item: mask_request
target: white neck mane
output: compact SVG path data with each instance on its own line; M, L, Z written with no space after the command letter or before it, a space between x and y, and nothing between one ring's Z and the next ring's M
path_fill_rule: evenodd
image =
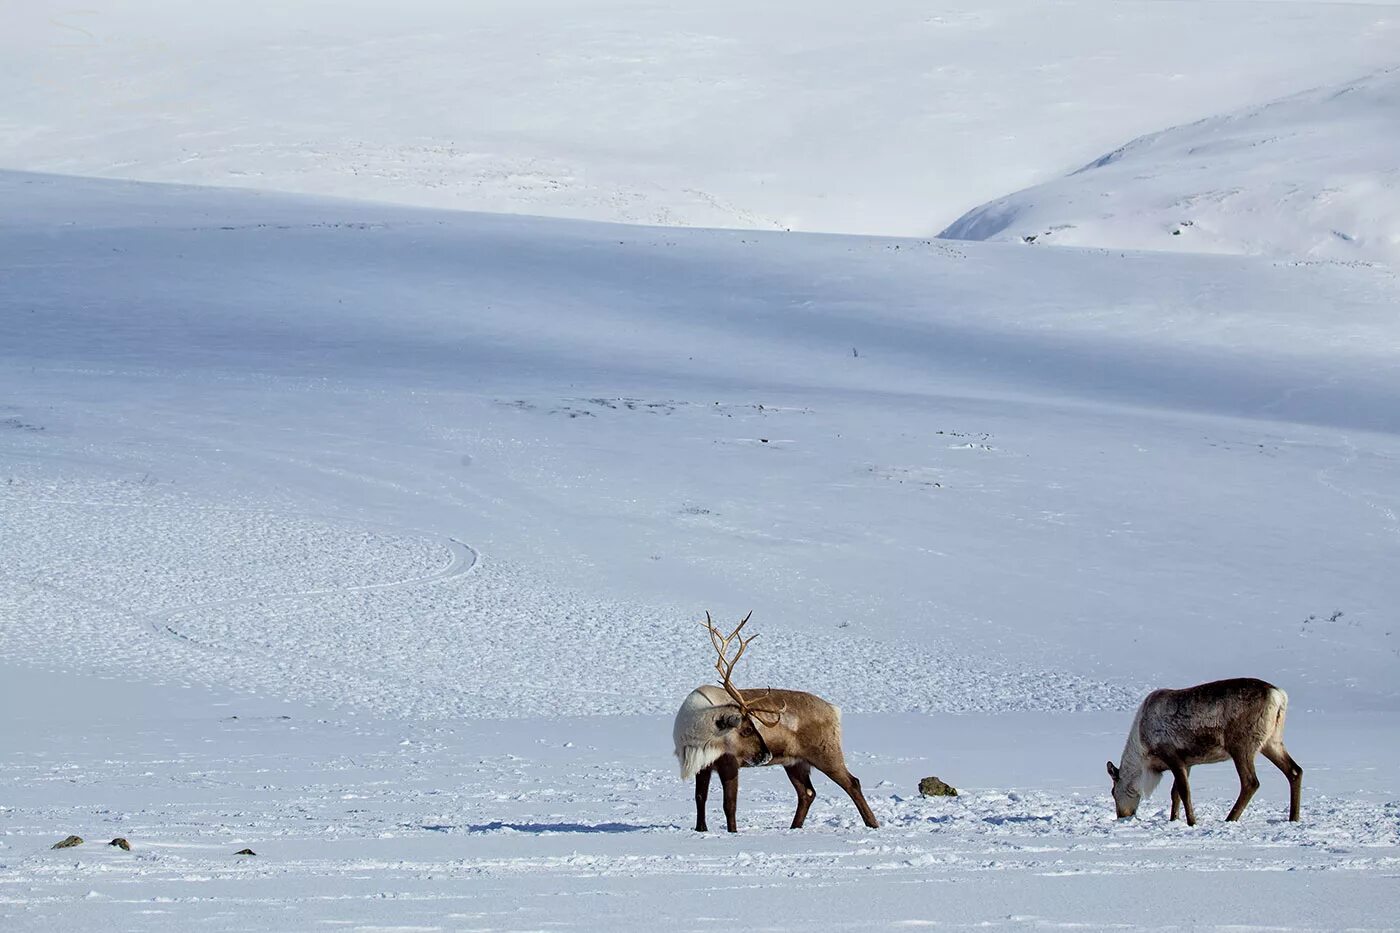
M1119 764L1120 780L1127 781L1129 786L1135 787L1143 799L1150 797L1160 781L1163 772L1153 770L1146 765L1147 751L1142 741L1140 731L1143 709L1139 707L1131 726Z

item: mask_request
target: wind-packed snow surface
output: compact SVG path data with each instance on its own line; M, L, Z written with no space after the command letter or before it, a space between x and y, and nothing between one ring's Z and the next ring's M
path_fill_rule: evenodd
M900 239L662 229L461 213L9 172L0 176L0 585L0 912L12 928L219 929L855 929L990 925L1388 927L1399 903L1400 789L1395 785L1400 635L1394 624L1400 527L1399 282L1375 267ZM774 770L744 772L739 836L693 834L693 803L669 753L669 717L687 690L713 677L711 649L696 621L707 608L726 621L754 609L745 681L811 689L843 706L847 755L884 827L867 832L837 788L823 781L806 830L788 832L792 790ZM1114 821L1103 762L1118 755L1133 707L1148 687L1260 675L1290 691L1289 747L1305 768L1304 822L1287 824L1285 781L1271 771L1242 823L1221 823L1236 788L1228 764L1195 770L1199 827L1166 822L1164 791L1130 824ZM933 772L964 790L956 800L919 799L916 780ZM84 846L48 849L72 832Z
M1396 155L1400 131L1400 69L1392 68L1366 77L1140 137L1067 176L999 199L968 212L939 235L948 239L1015 241L1057 245L1322 258L1400 264L1400 161Z

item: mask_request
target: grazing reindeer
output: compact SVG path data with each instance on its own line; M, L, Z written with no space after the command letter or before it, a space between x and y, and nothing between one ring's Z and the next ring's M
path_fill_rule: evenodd
M1244 678L1218 681L1183 689L1159 689L1149 694L1136 712L1119 766L1109 762L1106 769L1113 780L1112 793L1119 819L1134 816L1142 799L1150 795L1166 770L1173 774L1171 820L1177 820L1179 808L1184 807L1188 826L1196 824L1188 777L1191 766L1233 759L1240 779L1241 791L1226 820L1237 821L1260 785L1253 761L1261 753L1283 772L1290 783L1290 821L1299 820L1302 768L1289 756L1282 739L1288 698L1284 691L1262 680Z
M719 774L723 791L723 805L729 833L737 832L738 769L772 764L783 765L797 794L797 807L790 828L801 828L816 794L811 779L811 768L816 768L849 794L867 827L878 828L878 823L862 793L860 783L846 768L841 745L840 709L811 693L787 690L739 690L731 684L732 670L755 635L744 638L739 635L751 613L726 637L716 628L706 612L706 625L719 657L715 666L721 677L721 686L701 685L687 696L676 717L673 735L683 781L695 777L696 831L707 831L705 808L712 774ZM730 659L729 647L737 638L737 649Z

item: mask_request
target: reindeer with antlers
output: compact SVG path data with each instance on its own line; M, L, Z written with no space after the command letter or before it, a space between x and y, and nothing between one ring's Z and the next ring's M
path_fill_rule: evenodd
M801 828L816 794L810 775L814 767L842 788L853 800L866 826L876 829L879 825L862 792L860 782L847 770L841 744L841 716L839 708L808 692L785 690L740 690L731 683L732 671L755 636L742 637L741 632L751 616L751 611L728 636L716 628L707 611L705 624L718 655L716 669L721 676L720 686L704 685L689 693L675 719L673 735L683 781L695 777L696 831L707 831L705 808L712 774L719 774L723 791L723 804L728 832L737 832L738 769L775 764L783 766L797 794L797 807L790 828Z

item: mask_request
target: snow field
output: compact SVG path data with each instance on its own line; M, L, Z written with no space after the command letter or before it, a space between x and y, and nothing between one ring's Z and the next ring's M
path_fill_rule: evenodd
M480 217L451 224L345 206L83 182L69 210L98 214L84 230L12 234L7 296L35 325L17 329L1 377L4 583L17 597L0 612L7 733L0 824L0 905L20 929L103 923L137 931L203 928L649 929L732 926L761 913L776 928L1268 925L1287 929L1384 928L1399 849L1393 773L1393 580L1374 571L1400 543L1386 346L1394 330L1376 303L1392 284L1362 269L1084 253L1071 273L1033 251L992 246L581 228ZM693 835L691 792L674 774L667 714L712 664L694 617L707 606L723 619L754 607L764 624L746 678L813 689L844 706L847 754L885 827L870 834L824 780L807 831L788 833L791 789L775 771L744 774L738 838ZM1130 709L1147 687L1239 673L1244 665L1290 690L1289 746L1305 767L1305 823L1286 824L1282 781L1270 772L1242 824L1219 823L1235 791L1228 766L1195 770L1201 827L1167 824L1164 793L1131 825L1113 821L1101 762L1119 752ZM343 289L345 268L321 237L367 237L356 290ZM167 268L161 294L130 287L132 269L163 266L172 247L191 262ZM921 801L913 788L929 772L963 788L958 801ZM645 330L659 306L691 328L683 344ZM57 181L22 179L11 188L52 203L73 193ZM659 268L686 281L686 300L665 303ZM1325 301L1337 330L1296 311ZM684 241L704 262L661 264ZM101 846L108 830L132 839L131 854ZM72 831L90 840L74 851L47 847ZM839 298L803 281L808 262ZM497 269L485 292L473 264Z
M851 762L884 826L865 832L845 796L823 779L806 830L787 832L792 793L781 773L764 768L743 773L739 836L693 834L691 793L666 760L667 718L630 716L415 724L396 719L330 714L273 697L44 674L7 666L0 682L5 700L26 699L18 722L33 738L0 771L6 830L0 838L0 906L28 929L57 919L151 930L257 922L277 931L317 926L443 929L598 928L653 929L658 921L689 930L763 911L769 923L855 929L926 924L1027 929L1078 923L1180 928L1199 920L1317 930L1339 922L1374 930L1386 896L1377 884L1400 863L1400 820L1389 760L1364 742L1380 723L1362 716L1297 718L1289 739L1308 770L1304 823L1287 823L1285 782L1271 771L1242 823L1220 821L1233 796L1229 767L1195 769L1201 825L1167 824L1163 799L1154 801L1131 824L1114 821L1099 759L1124 726L1123 714L849 715L845 726ZM934 769L961 785L963 797L924 800L912 792L919 775ZM50 851L49 841L73 830L89 839L78 849ZM118 834L131 841L129 854L101 845ZM99 693L108 701L95 713L81 698ZM1201 911L1176 902L1185 887ZM71 729L80 722L87 739L74 746ZM257 857L232 856L249 845Z
M14 481L3 487L8 539L25 545L25 554L5 568L4 583L21 597L4 630L4 658L125 676L239 687L421 720L554 715L664 713L706 675L708 644L695 620L678 608L644 609L556 588L518 566L487 560L454 541L350 531L266 510L200 507L151 485L121 486L51 482L38 489ZM816 670L818 687L861 710L998 710L1126 707L1135 693L1057 671L1009 670L962 656L850 636L778 633L765 635L769 674L778 679ZM571 646L565 658L555 656L560 643Z

